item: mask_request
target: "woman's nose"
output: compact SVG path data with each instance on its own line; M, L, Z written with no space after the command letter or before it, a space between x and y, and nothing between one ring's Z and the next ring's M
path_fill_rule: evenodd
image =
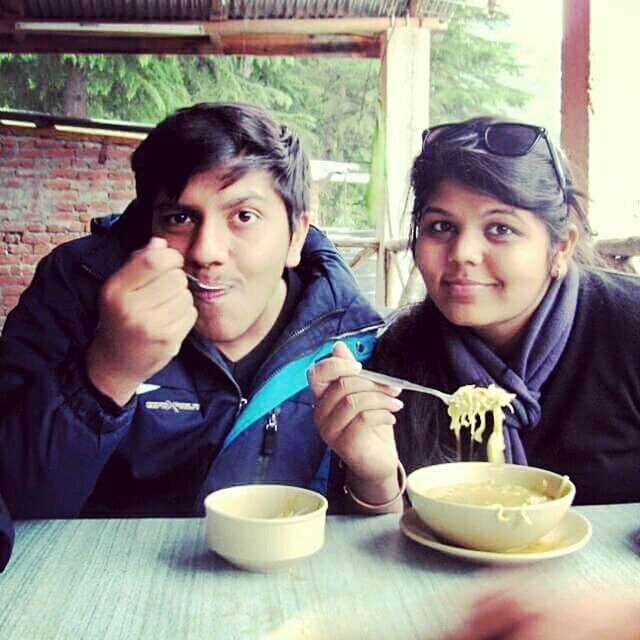
M482 262L483 257L484 245L483 238L478 234L471 230L465 231L463 230L453 237L449 247L448 258L450 262L455 262L461 264L478 264Z

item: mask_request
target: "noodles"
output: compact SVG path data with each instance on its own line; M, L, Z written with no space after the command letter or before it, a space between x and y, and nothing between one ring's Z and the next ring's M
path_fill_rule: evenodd
M455 391L448 406L448 414L451 419L450 427L455 435L458 448L458 456L460 460L460 432L462 428L469 428L472 447L474 442L482 442L482 437L486 427L486 413L491 411L493 416L493 429L487 441L487 458L489 462L503 463L505 446L503 432L503 420L504 414L502 408L506 406L511 409L511 402L516 396L492 384L487 387L477 387L473 385L465 385Z

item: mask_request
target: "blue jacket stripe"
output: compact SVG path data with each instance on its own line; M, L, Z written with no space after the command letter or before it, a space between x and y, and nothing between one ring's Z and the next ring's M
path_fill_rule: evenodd
M307 371L314 363L330 354L334 344L339 340L335 339L325 342L317 351L287 364L261 388L245 407L225 439L222 450L226 448L247 428L257 420L308 386ZM356 335L339 339L347 345L358 361L364 361L372 354L376 339L375 331L370 333Z

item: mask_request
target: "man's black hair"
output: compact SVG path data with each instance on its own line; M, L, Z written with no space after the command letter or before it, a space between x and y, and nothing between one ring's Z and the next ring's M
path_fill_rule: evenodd
M286 207L291 232L303 213L308 211L310 198L310 173L309 162L298 137L286 127L279 124L262 109L248 105L232 103L201 103L177 111L158 124L134 152L132 158L132 168L135 174L137 197L123 217L121 227L128 245L132 248L141 246L150 238L153 210L159 202L176 202L190 178L199 173L219 168L226 183L230 185L251 170L264 169L272 175L274 188L281 197Z

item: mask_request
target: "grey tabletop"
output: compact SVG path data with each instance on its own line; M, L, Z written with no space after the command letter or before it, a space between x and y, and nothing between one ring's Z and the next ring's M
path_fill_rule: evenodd
M406 538L400 531L398 515L374 517L329 517L324 548L315 555L277 573L259 574L235 569L206 549L203 519L62 520L18 522L15 551L8 569L0 577L0 636L3 640L122 639L297 639L430 639L460 618L464 600L504 581L557 585L562 581L600 586L619 584L635 589L640 588L640 503L625 505L583 507L576 509L591 521L594 535L588 545L571 555L512 568L495 568L456 559L424 547Z

